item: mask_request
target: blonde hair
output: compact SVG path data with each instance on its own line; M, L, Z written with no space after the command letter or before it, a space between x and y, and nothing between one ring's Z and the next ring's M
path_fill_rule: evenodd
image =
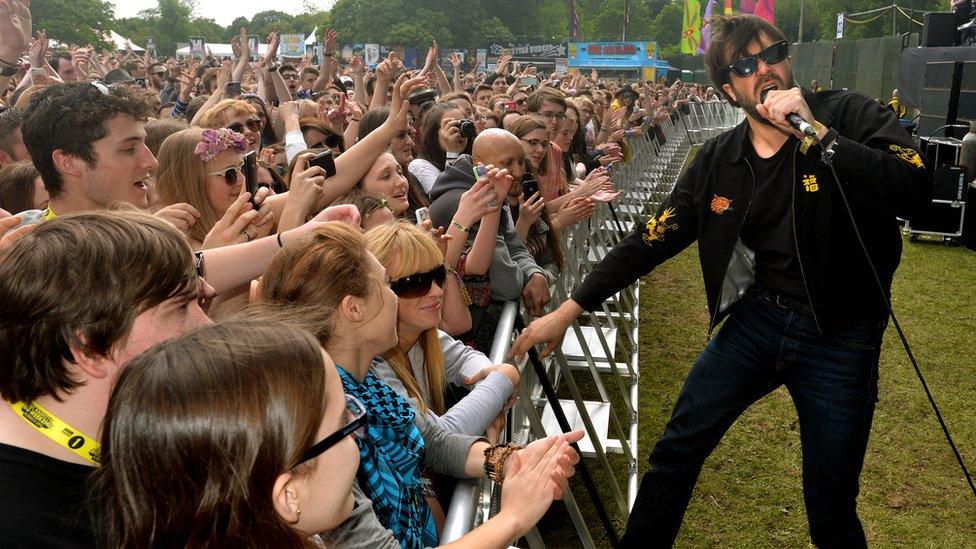
M443 257L435 242L428 233L409 223L397 222L376 227L366 233L367 248L387 270L392 281L416 273L425 272L443 264ZM406 353L395 346L382 355L404 385L409 396L417 400L424 413L429 408L439 415L445 413L444 395L446 387L443 353L441 349L437 328L433 327L423 332L418 340L423 351L426 380L431 402L425 402L420 393L420 381L414 377L413 370Z
M257 116L257 110L250 104L247 101L234 99L225 99L218 102L201 115L199 122L199 126L206 128L218 128L225 127L222 118L224 113L229 111L236 115L245 114Z
M189 233L190 238L202 243L207 234L221 217L211 203L207 189L207 165L194 152L195 147L201 142L204 128L192 127L172 134L163 141L158 155L159 165L153 190L158 206L164 206L180 203L187 203L196 208L201 215Z

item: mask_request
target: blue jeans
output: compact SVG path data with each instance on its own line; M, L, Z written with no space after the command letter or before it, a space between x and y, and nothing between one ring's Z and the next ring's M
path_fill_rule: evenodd
M820 547L866 547L865 536L856 512L859 479L877 397L877 376L880 345L886 321L862 321L828 338L820 334L812 316L781 307L759 296L747 295L737 305L717 335L707 345L688 374L663 435L650 454L650 469L643 477L621 547L668 547L674 542L703 463L735 420L752 404L781 385L786 385L798 413L802 448L804 496L812 541Z

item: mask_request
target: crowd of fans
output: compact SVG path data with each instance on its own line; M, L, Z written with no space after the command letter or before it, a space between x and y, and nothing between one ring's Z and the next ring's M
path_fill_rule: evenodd
M33 32L28 0L0 0L0 355L0 517L0 538L16 546L186 546L190 545L424 547L436 545L452 478L488 476L506 484L499 514L461 540L463 547L504 547L529 530L561 493L578 457L570 446L582 432L542 439L522 448L498 442L506 411L518 395L519 371L486 358L502 302L519 299L537 316L550 301L549 286L565 265L559 232L589 219L598 203L616 199L611 166L629 154L625 137L642 133L663 141L659 125L695 101L719 100L712 90L693 85L601 80L598 74L545 74L502 56L494 73L464 73L456 55L444 72L434 44L421 70L406 70L393 54L369 71L356 56L345 67L336 62L336 32L326 34L322 61L278 59L276 33L262 59L247 56L247 30L233 40L236 59L164 59L79 46L54 50L44 32Z

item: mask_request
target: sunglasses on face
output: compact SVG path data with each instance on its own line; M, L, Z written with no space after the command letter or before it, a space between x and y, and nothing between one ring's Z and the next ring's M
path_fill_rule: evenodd
M250 119L244 122L238 122L228 125L226 128L238 133L243 133L245 126L250 131L256 133L262 131L263 127L261 120L257 119Z
M309 149L324 148L341 148L341 137L335 134L330 134L322 141L314 145L309 147Z
M783 61L789 55L789 46L786 40L777 42L766 48L756 55L739 58L730 64L726 69L740 77L747 77L755 73L758 69L758 61L761 60L768 65L774 65Z
M399 279L390 283L390 287L398 297L408 299L423 297L430 292L432 284L436 282L439 287L443 287L446 279L446 269L443 264L427 272L415 274L399 278Z
M233 185L237 183L239 174L243 175L242 166L233 166L220 171L206 174L209 176L222 176L228 185Z
M355 397L350 395L345 395L347 416L349 421L346 425L314 445L305 452L300 459L299 464L300 464L317 457L351 434L356 433L358 437L362 435L356 431L360 431L366 426L368 419L366 409L362 402Z

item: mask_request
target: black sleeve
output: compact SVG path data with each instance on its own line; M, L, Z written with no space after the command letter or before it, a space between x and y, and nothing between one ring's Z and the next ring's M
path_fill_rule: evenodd
M909 218L927 205L931 196L932 184L931 177L912 139L900 125L893 112L869 98L852 94L836 127L839 134L834 146L833 163L841 182L855 194L858 199L876 208L894 213L900 217Z
M615 246L594 268L573 293L572 297L584 310L591 311L597 309L604 300L625 288L666 260L680 252L697 239L698 214L694 191L705 154L699 153L685 173L681 175L672 192L664 201L654 216Z

